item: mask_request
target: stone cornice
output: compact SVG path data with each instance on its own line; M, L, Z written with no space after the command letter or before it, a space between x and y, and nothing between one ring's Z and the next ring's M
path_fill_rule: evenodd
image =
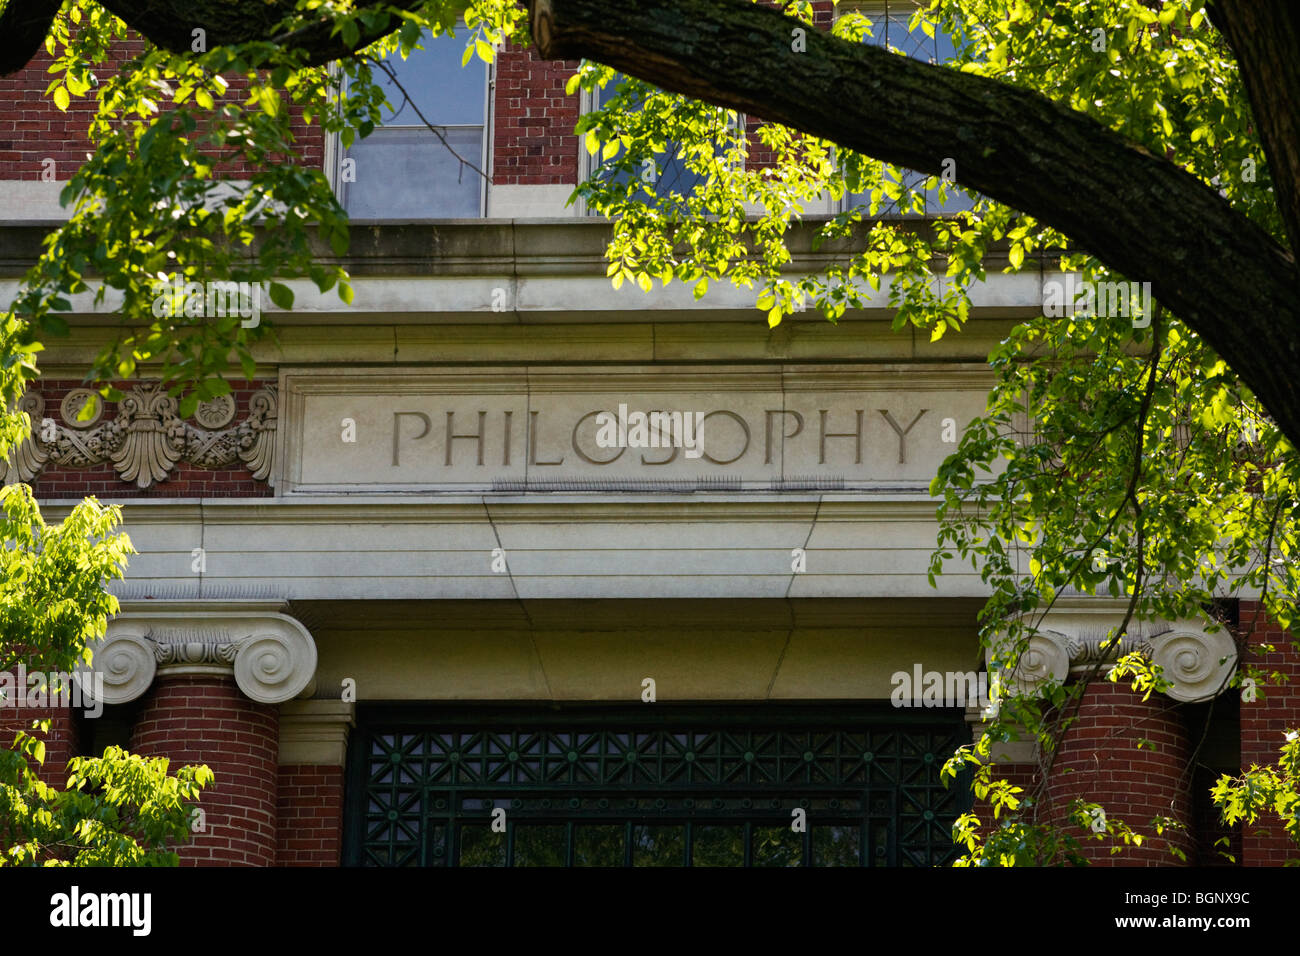
M671 523L710 520L767 523L777 517L798 521L813 519L862 522L933 521L938 502L918 490L855 494L805 492L688 494L602 494L600 498L582 494L392 495L304 495L280 498L166 499L135 499L122 503L125 525L200 523L207 525L244 525L271 522L331 525L343 521L381 521L385 523L424 524L431 520L479 524L485 520L485 508L514 520L604 524L632 517L638 521ZM50 521L63 518L81 499L53 499L42 502L42 509Z
M405 223L353 220L350 224L350 248L344 257L335 256L326 241L317 242L318 262L341 264L357 277L426 275L473 276L489 273L525 276L606 275L605 249L612 236L612 225L606 219L568 217L557 219L468 219ZM9 221L0 225L0 277L19 277L33 265L40 252L43 239L58 223ZM792 254L791 271L823 268L859 243L849 240L829 240L814 251L813 242L826 217L809 216L791 225L787 241ZM985 265L991 275L1007 261L1003 243L995 247ZM932 227L926 219L899 222L901 228L927 234ZM1050 250L1038 250L1025 257L1051 265L1055 260ZM870 225L864 223L859 229L864 234Z

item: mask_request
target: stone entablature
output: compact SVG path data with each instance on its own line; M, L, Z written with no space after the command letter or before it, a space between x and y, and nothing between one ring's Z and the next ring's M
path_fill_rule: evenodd
M927 487L941 461L954 451L964 426L984 410L989 382L987 367L971 366L660 366L354 369L329 371L282 369L285 423L277 456L284 470L276 486L284 493L392 492L663 491L872 491ZM619 427L619 445L602 438L602 414L629 420L635 415L695 417L703 435L698 450L650 431L651 445Z

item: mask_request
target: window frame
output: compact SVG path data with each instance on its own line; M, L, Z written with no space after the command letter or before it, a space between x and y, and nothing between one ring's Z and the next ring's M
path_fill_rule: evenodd
M493 62L484 66L484 103L482 124L429 124L438 130L482 128L483 132L478 165L485 175L469 172L480 179L477 220L487 218L490 182L493 172L495 97L497 64L495 56ZM348 157L349 150L342 145L339 133L326 138L324 159L328 177L340 205L347 211L347 188L350 184L342 181L342 166ZM363 142L374 142L373 138L387 131L430 130L428 125L419 122L378 125L366 140L356 139L353 148ZM457 34L422 38L421 42L438 41L448 37L458 40L464 35L458 32L469 28L461 21L456 24ZM457 162L444 145L435 139L435 146L449 161ZM430 217L435 219L460 218L466 217ZM464 64L461 69L469 69L472 64ZM331 70L337 70L337 65L332 65ZM429 52L427 47L420 52ZM463 53L463 45L458 50Z
M891 7L908 8L907 19L911 18L913 12L924 5L920 0L841 0L837 10L837 18L848 12L860 13L873 21L873 29L884 25L887 29ZM950 210L938 208L937 200L931 200L930 192L926 190L926 212L919 214L904 210L893 214L879 213L876 218L893 221L939 219L969 211L979 200L978 196L972 197L969 207ZM851 199L851 194L847 193L833 204L835 213L845 213L856 205ZM905 181L909 174L921 177L921 183L930 178L928 174L907 168L901 168ZM887 36L878 40L881 49L889 49ZM944 61L930 59L921 61L940 66ZM878 37L862 38L864 43L875 43ZM948 202L966 195L960 192L954 197L951 193Z

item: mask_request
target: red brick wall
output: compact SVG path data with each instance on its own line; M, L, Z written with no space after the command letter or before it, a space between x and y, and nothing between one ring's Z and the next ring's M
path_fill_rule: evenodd
M1240 607L1240 627L1247 636L1253 664L1269 673L1277 672L1289 678L1287 683L1261 685L1256 701L1241 704L1241 767L1276 765L1285 732L1300 729L1300 656L1291 644L1292 637L1262 615L1256 602L1243 602ZM1288 838L1276 816L1263 817L1258 825L1247 829L1242 838L1243 863L1255 866L1279 866L1287 861L1300 859L1300 851ZM1270 643L1274 648L1273 653L1265 653L1259 647Z
M503 49L498 56L494 113L493 184L577 184L578 142L573 130L579 115L580 95L565 95L565 85L578 66L577 61L541 61L531 48L523 49L512 44Z
M68 763L72 757L84 755L79 721L70 709L52 708L9 707L0 708L0 747L11 749L16 732L21 730L32 734L45 742L46 748L44 763L38 770L38 776L48 785L58 790L65 789ZM32 721L51 719L50 733L43 735L32 730Z
M255 703L242 695L231 678L212 676L161 677L157 679L132 733L131 750L136 754L169 757L172 773L183 764L207 764L214 773L216 781L204 790L199 805L206 815L206 831L193 834L192 842L179 850L182 865L274 865L276 859L278 708Z
M291 765L279 767L277 864L281 866L311 866L320 867L339 866L341 862L344 788L343 768L334 766Z
M43 172L42 162L47 158L55 159L55 180L67 181L84 160L90 146L86 136L90 121L97 108L93 90L80 97L72 97L67 111L61 111L44 92L55 76L46 72L53 59L42 49L26 68L0 80L0 180L40 180ZM298 114L292 126L297 152L307 165L320 167L324 155L324 134L318 123L307 125ZM242 104L248 84L241 76L227 76L231 86L224 100ZM113 52L118 61L124 62L144 46L139 40L123 44ZM235 164L225 171L232 176L252 172L245 164ZM116 70L116 65L104 64L96 70L105 79Z
M168 479L145 489L121 479L110 461L84 468L48 466L31 485L39 499L97 497L102 500L195 497L211 498L230 497L266 497L274 494L274 489L265 481L256 480L242 461L226 468L208 470L181 460L171 471ZM83 387L83 383L69 380L40 380L37 389L45 401L45 415L61 422L59 404L70 389ZM232 381L232 396L236 403L236 414L228 428L247 418L249 397L256 391L274 384L275 380ZM106 403L100 422L113 420L117 414L116 403ZM118 382L117 387L126 390L130 383Z
M1124 684L1100 680L1088 684L1075 721L1064 733L1047 784L1053 820L1065 821L1071 801L1078 796L1101 805L1109 817L1121 819L1146 839L1141 847L1126 846L1120 854L1111 855L1112 840L1083 840L1083 855L1096 865L1169 866L1180 863L1168 850L1172 844L1191 856L1194 839L1189 831L1168 831L1158 837L1149 823L1157 815L1171 817L1186 824L1191 824L1189 782L1185 777L1189 755L1186 729L1176 705L1165 696L1154 694L1146 701ZM1086 829L1076 835L1092 837ZM1145 738L1152 746L1138 744Z

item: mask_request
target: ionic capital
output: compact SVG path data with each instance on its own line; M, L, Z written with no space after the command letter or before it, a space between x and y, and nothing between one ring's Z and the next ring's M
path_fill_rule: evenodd
M81 673L98 672L102 675L103 703L118 704L137 699L148 690L157 675L231 674L242 692L257 703L276 704L311 694L317 663L317 648L308 630L296 619L272 609L281 605L264 602L232 602L225 604L190 602L166 602L172 606L146 610L125 610L109 622L105 636L91 645L93 660ZM93 693L94 681L83 681L83 689Z
M1162 669L1163 676L1172 685L1164 692L1173 699L1184 703L1208 700L1223 691L1237 664L1237 644L1226 627L1211 632L1203 621L1191 620L1157 620L1132 622L1124 639L1107 642L1108 631L1123 617L1124 609L1103 601L1093 606L1081 602L1049 612L1018 651L1006 641L987 654L989 662L1011 670L1011 679L1021 692L1034 693L1051 679L1063 683L1070 678L1094 673L1105 674L1116 660L1135 651Z

